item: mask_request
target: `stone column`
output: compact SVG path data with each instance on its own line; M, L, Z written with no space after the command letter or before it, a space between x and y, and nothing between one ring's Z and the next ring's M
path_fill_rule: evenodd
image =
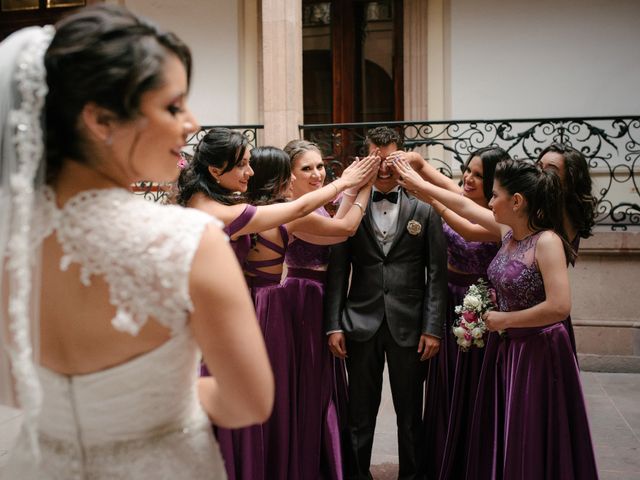
M261 10L262 20L262 89L264 132L263 144L282 148L289 140L299 137L298 125L302 122L303 109L302 86L302 49L301 0L262 0Z
M428 88L427 82L428 76L428 29L427 19L428 3L423 0L404 0L403 7L404 17L403 21L404 79L404 119L409 120L427 120Z
M448 63L449 59L448 24L449 0L404 0L403 6L404 14L404 97L404 120L440 120L448 118L449 106L449 84ZM451 165L452 161L449 154L437 145L429 147L419 147L415 150L431 162L434 167L442 167L442 162Z
M448 101L448 24L447 20L448 10L448 0L404 0L403 6L404 14L404 104L405 120L437 120L446 118Z

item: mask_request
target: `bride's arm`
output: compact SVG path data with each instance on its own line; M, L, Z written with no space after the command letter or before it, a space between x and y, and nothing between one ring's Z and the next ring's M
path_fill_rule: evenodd
M264 422L271 413L274 396L274 381L262 334L256 319L255 312L240 268L231 248L220 230L210 227L203 235L198 249L193 259L190 277L190 292L194 307L190 320L190 326L197 342L202 351L205 363L212 376L199 381L199 394L201 403L214 424L229 428L236 428Z

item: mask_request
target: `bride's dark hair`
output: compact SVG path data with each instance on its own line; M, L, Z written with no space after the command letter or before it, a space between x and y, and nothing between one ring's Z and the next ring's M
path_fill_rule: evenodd
M163 31L153 23L117 6L102 5L85 9L56 24L56 33L45 55L48 90L45 106L47 133L47 179L51 182L55 178L65 157L84 163L90 161L91 155L84 138L78 118L84 106L90 102L109 110L120 120L132 120L138 115L142 94L160 86L164 81L163 69L166 58L170 55L175 55L185 67L189 82L191 67L191 55L187 46L174 34Z

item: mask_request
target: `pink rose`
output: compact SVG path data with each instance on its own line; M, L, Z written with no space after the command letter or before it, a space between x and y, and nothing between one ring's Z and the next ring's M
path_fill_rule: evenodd
M478 320L476 315L475 312L469 311L465 311L462 313L462 317L466 320L465 321L469 323L473 322L477 322L477 320Z

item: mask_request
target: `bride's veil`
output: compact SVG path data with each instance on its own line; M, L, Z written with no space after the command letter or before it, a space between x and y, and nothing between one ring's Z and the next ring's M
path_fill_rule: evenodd
M43 185L44 173L44 154L43 109L47 88L43 56L53 36L53 27L31 27L13 34L0 44L0 262L1 268L0 282L0 408L6 414L13 411L22 415L36 452L35 427L42 400L42 394L36 371L37 339L39 329L38 316L40 254L39 246L45 218L36 213L36 199Z

